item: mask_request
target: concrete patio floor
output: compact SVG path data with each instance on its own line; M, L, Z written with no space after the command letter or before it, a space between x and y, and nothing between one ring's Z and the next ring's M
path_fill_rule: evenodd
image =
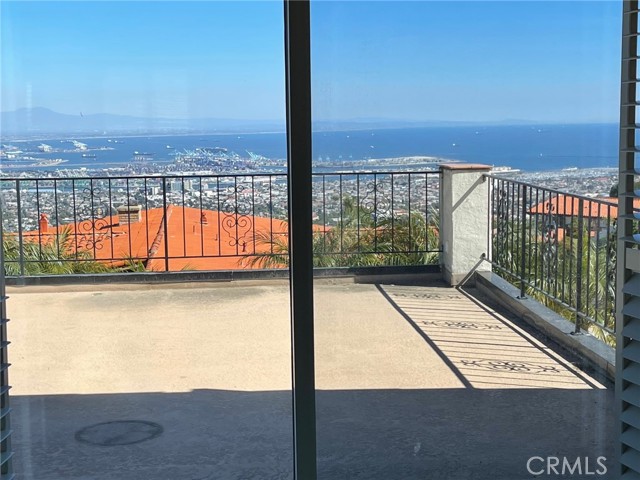
M9 289L9 323L15 467L18 478L27 480L292 479L290 345L288 284L279 281L150 286L142 285L87 287L18 287ZM535 478L525 467L531 456L589 457L593 466L598 456L606 456L608 469L613 472L613 392L608 387L523 329L519 321L486 305L472 292L437 286L364 285L325 280L316 287L316 369L319 479L470 479L513 480ZM86 427L120 420L149 422L145 424L113 424L83 431ZM595 478L576 474L553 478Z

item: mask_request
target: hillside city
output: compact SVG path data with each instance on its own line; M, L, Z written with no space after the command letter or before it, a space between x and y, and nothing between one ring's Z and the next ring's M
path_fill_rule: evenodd
M244 198L245 206L252 214L285 219L287 206L286 160L269 158L249 152L243 155L220 148L199 148L174 153L172 162L155 162L151 154L135 152L130 162L104 168L66 167L62 164L51 168L51 159L37 156L43 153L81 153L83 157L93 155L85 143L70 140L60 148L43 143L33 152L23 151L14 145L2 145L0 152L0 178L19 178L21 191L33 189L34 201L22 200L23 229L36 229L40 212L56 207L56 216L62 223L75 219L73 203L81 197L81 189L93 189L96 204L101 202L104 214L120 205L137 203L147 208L155 208L167 203L215 210L243 203L243 197L237 191L251 191L251 197ZM362 197L375 182L377 191L394 192L394 209L405 208L413 201L414 208L424 211L427 206L437 207L439 200L439 183L436 176L424 173L437 171L439 164L449 160L434 157L413 156L391 158L342 161L321 160L315 162L314 201L314 220L330 225L339 221L340 202L335 199L349 195ZM522 171L499 166L492 170L493 174L554 190L564 191L596 198L607 198L617 179L617 168L569 168L551 171ZM17 229L17 200L15 183L4 181L2 186L5 209L5 230ZM55 184L51 181L28 182L29 178L58 179ZM89 184L65 179L96 178ZM130 177L147 176L146 182ZM165 184L155 177L168 176ZM383 172L399 172L392 176ZM166 186L166 197L162 196Z

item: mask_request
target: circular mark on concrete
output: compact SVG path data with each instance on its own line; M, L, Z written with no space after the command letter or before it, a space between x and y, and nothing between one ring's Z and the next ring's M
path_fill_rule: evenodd
M163 431L163 427L156 423L147 421L133 420L104 422L86 427L76 432L75 437L77 441L89 444L101 446L113 446L128 445L143 442L159 436Z

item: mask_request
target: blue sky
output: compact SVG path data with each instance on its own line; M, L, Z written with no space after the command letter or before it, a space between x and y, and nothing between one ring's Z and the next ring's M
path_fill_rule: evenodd
M374 119L469 121L614 122L618 120L621 1L560 2L556 1L440 2L320 1L312 5L312 43L314 119L327 120ZM64 113L110 113L154 117L207 117L263 120L284 118L283 12L281 2L81 2L0 2L1 109L5 111L23 107L46 107Z

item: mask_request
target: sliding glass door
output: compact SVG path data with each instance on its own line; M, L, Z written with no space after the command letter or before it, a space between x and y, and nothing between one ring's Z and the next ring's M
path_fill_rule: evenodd
M291 360L288 261L276 245L287 245L288 213L283 2L86 2L3 2L0 6L2 110L0 160L5 271L10 287L6 309L12 321L6 326L0 317L2 449L3 479L9 472L7 457L13 449L12 469L20 479L154 479L293 478ZM11 442L9 449L9 404L5 402L7 381L11 380ZM12 367L7 379L6 351ZM6 349L5 327L12 344Z

